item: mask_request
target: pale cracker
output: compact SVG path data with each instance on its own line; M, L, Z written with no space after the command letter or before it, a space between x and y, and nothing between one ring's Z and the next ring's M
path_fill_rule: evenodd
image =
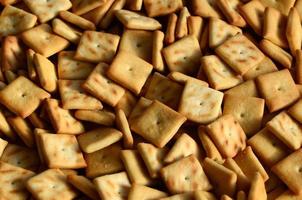
M67 181L73 186L79 190L93 200L98 200L98 194L93 183L87 178L85 176L75 175L68 175L67 177Z
M0 3L5 6L6 5L10 5L18 2L20 0L0 0Z
M108 11L106 13L102 19L99 24L99 26L101 29L105 29L108 28L112 21L114 20L115 16L115 12L118 10L122 9L126 3L126 0L115 0Z
M297 50L301 49L302 37L302 31L301 20L298 12L294 6L290 11L287 19L286 32L286 36L291 53L295 58L296 54L296 50Z
M165 65L163 59L163 55L162 57L161 51L163 48L164 37L165 37L164 33L158 30L157 30L153 32L153 37L152 54L152 64L155 70L160 71L158 72L163 72L165 69Z
M295 3L294 7L295 7L299 14L300 18L302 17L302 1L300 0L296 0Z
M137 100L136 96L132 93L130 91L126 90L125 93L119 101L115 107L115 110L120 109L121 109L126 113L124 114L128 117L132 111L135 106L137 102Z
M260 0L263 4L264 5L267 7L274 7L274 8L279 10L279 11L285 15L288 15L289 12L291 7L293 7L295 3L295 0L281 0L276 2L273 0Z
M7 141L1 138L0 139L0 159L2 156L5 148L7 147L8 143Z
M60 17L64 20L70 23L75 25L84 30L94 30L96 29L95 24L86 19L71 12L67 11L60 11L59 14Z
M245 192L241 190L242 191L237 192L237 197L236 195L237 200L246 200L246 196Z
M13 81L17 78L17 74L10 70L8 70L4 72L4 76L7 82L7 83L11 83Z
M204 86L207 87L209 86L207 82L190 76L182 73L181 72L173 71L168 74L168 78L170 78L170 79L183 85L184 85L189 81L193 82L192 81L196 83Z
M207 22L204 26L201 36L201 38L199 40L200 48L203 54L208 54L209 50L209 23Z
M297 101L294 105L289 108L288 112L290 115L292 117L300 123L302 123L302 112L301 114L302 106L302 100L298 100L300 101Z
M266 200L267 198L267 196L264 181L260 173L258 172L257 171L251 181L251 184L248 196L248 200Z
M199 40L200 40L202 33L203 28L204 26L204 22L203 18L202 18L199 16L189 16L187 19L188 33L189 35L193 35Z
M188 192L186 193L178 194L167 197L161 198L158 200L192 200L192 198L194 198L193 194L192 192Z
M129 125L127 118L124 111L122 109L118 109L117 111L116 109L116 125L123 134L123 141L124 147L128 149L133 147L133 138Z
M152 104L152 101L146 98L142 97L140 97L140 98L136 103L131 112L128 118L129 124L131 125L133 121L134 121L139 118L140 118L141 114Z
M296 71L296 76L293 77L296 79L296 83L298 84L302 84L302 50L297 50L295 54L296 61L295 65Z
M116 118L114 113L104 110L77 110L75 113L75 117L80 120L94 123L107 126L112 126L114 123Z
M77 15L81 15L90 11L98 7L103 5L106 1L104 0L71 0L72 4L72 11Z
M267 57L265 57L258 65L254 67L249 70L243 75L243 79L246 80L253 79L262 74L266 74L272 72L278 71L278 69L274 63L273 64L272 60Z
M135 185L132 185L128 195L128 200L135 200L139 199L141 200L156 199L164 197L168 196L166 195L168 194L164 192L150 187L148 187L141 185L133 184Z
M52 25L54 33L55 33L60 36L71 42L75 44L78 44L82 35L82 32L81 32L77 29L69 25L60 19L56 18L52 20Z
M168 44L172 44L175 40L175 32L178 16L174 13L173 13L169 15L168 21L165 34L164 40L165 44L170 45Z
M0 111L0 130L1 134L5 135L5 136L13 141L16 139L16 134L11 127L7 121L3 111L2 110L1 108Z
M218 8L217 1L207 0L194 0L192 1L193 9L193 14L203 17L207 18L210 17L214 17L219 18L222 16Z
M37 75L34 64L33 60L35 52L31 49L27 49L26 52L26 60L28 75L29 78L34 81L35 80L37 79Z
M244 27L246 26L246 22L242 16L238 13L238 7L242 5L241 1L239 0L230 0L232 1L224 0L218 0L217 3L217 4L221 11L225 16L228 22L233 25L240 27Z
M254 80L248 80L226 91L225 90L225 94L230 94L243 97L259 97L259 96L256 84Z
M278 200L293 200L302 198L302 194L296 194L289 190L287 190L284 192L275 199Z
M144 0L144 6L149 17L153 17L170 14L171 13L173 13L183 7L183 2L180 0L172 0L158 1L148 0Z
M129 1L129 0L127 2L127 7L129 10L138 11L142 9L143 4L143 0L133 0Z
M216 200L216 198L212 193L204 191L198 190L200 191L196 191L194 195L195 199L196 200Z
M183 38L184 37L188 35L188 32L187 19L190 15L190 13L187 7L183 7L180 12L179 15L176 26L175 31L175 35L177 39Z

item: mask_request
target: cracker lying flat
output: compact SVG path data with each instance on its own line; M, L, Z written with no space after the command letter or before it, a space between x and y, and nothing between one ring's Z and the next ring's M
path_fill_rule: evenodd
M122 133L119 131L113 128L101 127L102 128L95 129L87 132L77 137L80 146L82 150L86 153L92 153L96 151L104 148L118 141L122 138Z
M130 114L135 106L137 102L137 100L136 96L132 93L130 91L126 90L124 95L122 97L117 104L115 108L116 110L120 109L124 111L126 116L129 117Z
M137 133L158 147L162 147L166 145L170 139L174 136L181 125L185 122L186 118L180 114L170 108L159 102L155 100L152 104L145 109L141 115L130 124L131 130Z
M102 101L112 106L115 106L122 97L124 95L125 91L122 87L113 82L109 79L106 76L106 72L109 67L106 63L105 63L100 62L94 69L83 84L82 85L83 88L94 96L101 100Z
M141 114L152 104L152 101L146 98L142 97L140 97L140 98L135 105L130 114L128 118L129 124L131 125L136 119L140 118Z
M161 28L161 24L156 20L152 18L144 16L135 12L130 11L121 9L115 12L115 15L118 19L126 28L133 29L152 30L156 30Z
M51 122L57 133L74 134L79 134L84 132L84 128L81 122L76 120L71 114L69 111L59 107L59 101L55 99L48 99L46 102L46 109L49 116Z
M158 16L165 15L172 13L180 9L183 5L183 4L181 0L172 0L158 1L148 0L144 0L144 5L147 13L149 17L154 17Z
M246 25L246 23L244 19L238 12L238 7L242 5L243 4L239 1L241 0L234 0L230 1L226 0L218 0L217 3L218 7L222 10L221 11L225 16L228 22L233 25L240 27L245 27Z
M67 40L53 33L51 27L47 24L42 24L26 31L21 34L21 37L24 43L36 52L41 54L44 56L48 57L54 54L59 52L67 47L69 43Z
M203 169L198 160L194 155L192 155L187 157L168 165L161 169L161 174L164 181L169 191L174 194L177 193L187 192L199 190L204 190L206 191L211 189L212 187L208 179L203 170Z
M178 111L185 116L190 120L199 123L207 123L211 122L216 119L219 115L223 97L223 93L207 87L192 81L188 81L185 86L180 100Z
M100 196L103 200L110 200L114 199L117 200L121 200L126 199L131 186L127 176L126 172L121 172L119 173L102 176L95 179L94 178L94 183Z
M243 74L253 67L260 63L264 58L264 54L247 38L243 35L241 34L237 34L237 35L229 39L221 45L215 49L215 52L232 68L237 72L241 74Z
M179 17L177 22L175 31L175 35L177 39L182 38L188 35L188 32L187 19L190 15L190 12L189 12L187 7L183 7L180 12Z
M49 169L29 179L26 184L26 188L30 191L34 198L39 199L49 199L58 200L64 197L64 199L69 200L75 198L77 194L75 190L67 183L66 177L63 172L58 169Z
M59 14L62 19L81 28L81 29L88 30L94 30L96 29L94 24L88 20L87 20L84 18L72 13L73 12L65 11L61 11Z
M246 96L253 97L259 97L259 96L256 84L254 80L248 80L226 91L225 90L225 94L230 94L242 97L248 97Z
M52 134L44 133L40 135L41 139L41 146L43 154L49 168L67 168L72 169L83 168L87 166L82 154L80 151L79 145L75 136L71 135L61 134Z
M105 110L77 110L75 113L75 117L80 120L85 121L91 122L107 126L112 126L114 123L116 117L115 116L112 112L109 112Z
M136 94L139 94L142 88L151 72L153 68L151 64L150 64L138 57L125 51L119 51L119 52L114 59L109 68L107 72L108 77Z
M200 61L201 53L198 41L194 36L190 35L185 37L170 45L166 47L162 50L163 55L170 71L176 71L181 72L187 74L192 74L196 73L200 64Z
M81 86L84 82L85 81L79 80L59 80L58 82L59 90L62 102L62 108L67 109L90 109L92 110L97 109L102 109L103 107L101 102L95 98L85 93L84 92Z
M129 192L128 199L131 200L135 200L139 199L141 200L156 199L164 197L168 196L167 195L167 193L161 191L156 189L140 185L132 185L132 186Z
M49 98L51 96L48 93L36 86L36 85L26 78L22 76L20 76L6 87L2 90L0 92L0 100L2 104L3 104L13 112L19 115L24 118L30 115L39 105L45 98ZM14 99L14 101L11 100Z
M260 0L265 6L269 7L273 7L277 9L282 13L286 15L288 15L289 12L291 7L293 7L295 2L294 0L281 0L276 2L273 0Z
M0 18L0 35L1 37L10 35L14 35L22 32L33 27L36 24L37 18L36 16L30 13L18 8L11 6L8 5L2 10Z
M85 155L86 163L87 161L86 176L89 178L94 178L100 176L102 176L108 174L116 173L124 169L124 167L121 159L120 158L120 154L122 149L120 145L116 143L98 151L92 153L86 154Z
M302 100L298 100L300 101L297 101L294 105L289 108L288 112L290 115L292 117L300 123L302 123Z
M116 125L123 134L123 143L125 148L132 148L133 146L133 138L129 125L127 118L124 111L122 109L118 109L116 112Z
M266 200L267 198L267 196L264 181L260 173L258 172L256 172L252 180L251 181L251 186L249 191L248 198L250 200Z
M217 3L216 1L204 0L193 0L192 3L194 10L193 8L193 13L196 15L203 17L214 17L219 18L221 17L221 13L220 13L218 8Z
M69 183L82 192L86 195L93 200L98 200L98 194L93 183L87 178L85 176L73 175L68 175L67 179Z
M82 35L82 32L81 32L77 29L71 26L60 19L56 18L52 20L52 25L54 33L55 33L60 36L71 42L75 44L78 44Z
M120 37L117 35L107 33L92 31L85 31L81 38L81 39L76 51L75 58L82 61L95 62L93 63L104 62L111 62L116 52L118 45Z
M4 162L0 162L0 182L1 186L0 191L0 198L3 199L17 199L24 200L28 198L29 194L25 187L26 182L30 177L34 176L34 172L18 167L14 166Z
M246 80L253 79L262 74L266 74L272 72L278 71L278 69L274 63L273 64L272 60L267 57L265 57L258 65L252 68L246 72L243 76L244 79Z
M291 54L295 56L296 54L296 50L297 50L301 49L302 37L301 38L302 32L301 19L298 12L296 8L292 7L290 11L288 16L286 28L286 36L290 50L291 50Z
M178 16L174 13L173 13L169 15L167 26L164 39L165 44L169 44L168 45L174 42L175 40L175 32Z
M164 44L163 45L165 35L164 34L164 33L158 30L153 32L153 37L152 60L152 64L155 70L162 72L165 70L165 66L161 52L162 49Z
M262 96L265 100L265 102L268 107L270 112L273 112L281 109L289 105L295 101L299 98L299 92L290 73L287 69L283 70L266 74L258 76L256 80L258 88L261 93Z

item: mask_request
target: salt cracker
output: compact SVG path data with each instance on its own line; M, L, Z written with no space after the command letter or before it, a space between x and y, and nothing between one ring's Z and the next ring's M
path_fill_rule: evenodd
M259 95L256 84L254 80L248 80L226 91L225 90L225 94L230 94L243 97L259 97Z
M116 143L98 151L92 153L86 154L85 155L85 159L87 164L86 171L86 176L89 178L94 178L100 176L102 176L108 174L116 173L123 170L124 168L122 161L120 158L120 154L122 149L120 144Z
M0 0L0 3L5 6L6 5L10 5L18 2L18 0Z
M295 54L296 60L295 66L296 70L296 76L293 78L295 78L297 83L300 84L302 84L302 50L297 50Z
M194 36L190 35L185 37L184 37L176 42L164 48L163 48L162 52L165 60L170 71L176 71L181 72L185 74L191 74L189 75L196 73L200 64L201 51L199 45L198 41Z
M67 177L67 181L76 188L93 200L98 200L98 194L93 183L87 178L85 176L75 175L68 175Z
M230 67L226 65L226 63L221 60L218 56L214 55L210 55L208 56L203 56L201 59L201 65L207 77L212 88L213 88L217 90L221 90L228 89L240 84L242 82L242 78L235 74L235 73Z
M60 13L60 11L67 10L73 6L69 0L53 0L49 1L39 0L34 1L28 0L24 0L24 2L29 9L36 15L41 23L44 23L50 20Z
M198 190L200 191L196 191L194 195L195 199L196 200L216 200L216 198L212 193L204 191Z
M120 140L123 136L121 132L113 128L101 127L87 132L78 136L77 138L80 146L82 150L86 153L92 153L99 150L109 146L114 143Z
M260 173L258 172L256 172L252 180L251 181L251 185L248 196L248 200L266 200L267 198L266 190L265 188L264 181Z
M31 49L27 49L29 50L26 50L26 60L28 75L30 79L34 81L35 80L37 79L37 75L34 64L33 60L35 52Z
M155 17L168 14L173 13L183 7L183 2L180 0L170 0L160 1L156 2L151 0L144 0L144 6L149 17Z
M143 5L143 0L133 0L131 1L127 1L127 8L130 10L137 11L141 10L141 9Z
M58 71L58 78L61 79L72 79L70 80L79 79L86 79L90 73L91 73L95 66L96 65L86 62L79 61L75 59L74 58L75 52L73 51L61 51L58 55L58 67L57 65Z
M108 28L111 23L114 19L115 17L115 13L116 11L121 9L125 6L126 2L126 0L115 0L108 11L107 12L100 22L99 25L100 28L104 29Z
M290 73L287 69L283 70L266 74L258 76L256 80L258 88L268 107L270 112L273 112L281 109L289 105L298 99L300 95L298 90Z
M177 83L172 81L159 73L155 72L153 75L149 84L146 92L144 96L147 98L151 100L155 100L155 99L169 106L174 109L177 108L183 88L180 84Z
M36 16L19 8L8 5L2 10L0 18L0 37L4 37L5 36L18 34L33 27L36 24L37 18Z
M0 162L0 182L1 186L0 191L0 198L3 199L27 199L29 196L29 194L25 187L25 184L28 179L35 175L33 172L16 166L14 166L4 162Z
M237 200L246 200L247 199L246 195L244 191L241 191L237 192L237 198L236 196Z
M60 19L56 18L52 20L52 22L53 32L71 42L75 44L78 44L82 35L82 32L81 32L77 29L71 26Z
M160 71L158 72L163 72L165 69L165 65L163 59L163 55L162 57L161 51L163 48L164 37L165 37L164 33L158 30L153 32L153 37L152 54L152 64L155 70Z
M300 194L302 190L301 185L302 178L301 175L301 168L302 150L300 149L299 149L288 156L282 160L272 167L272 171L287 185L290 190L297 194Z
M217 4L221 11L227 19L228 22L233 25L240 27L245 27L246 25L246 23L243 17L239 14L238 9L238 7L242 5L242 3L238 0L234 0L230 1L226 0L218 0L217 3Z
M16 139L16 134L11 127L7 121L7 120L2 109L0 109L0 131L2 135L6 135L5 136L13 141Z
M94 183L100 196L103 200L111 200L113 199L118 200L122 200L127 198L131 185L127 176L127 172L119 172L121 173L117 173L98 177L99 178L94 179Z
M57 79L56 70L54 64L49 60L45 57L40 54L36 53L33 60L34 61L35 69L37 73L39 80L40 84L46 91L51 92L51 93L56 91L57 89Z
M200 48L203 54L207 54L209 51L209 23L206 23L203 29L203 31L201 35L201 38L199 40Z
M225 194L221 196L220 200L234 200L232 198L227 195L225 195Z
M26 184L26 188L28 189L35 199L52 199L57 200L63 197L67 200L68 199L70 200L76 197L77 195L76 191L69 185L63 172L58 169L49 169L29 179Z
M24 118L30 115L39 105L45 98L49 98L51 96L48 93L36 86L36 85L26 78L22 76L20 76L6 87L2 90L0 92L0 100L2 104L3 104L13 112L19 115ZM14 99L14 101L10 100Z
M176 141L169 151L165 157L164 162L167 163L171 163L181 159L190 155L195 155L199 160L201 157L201 153L199 147L199 146L194 139L187 134L185 133L183 133Z
M139 30L135 30L125 29L121 38L121 40L119 46L119 51L126 51L141 58L150 63L151 63L152 57L153 56L149 53L153 51L153 34L151 31Z
M156 199L164 197L168 196L167 195L167 193L161 191L153 188L148 187L141 185L135 185L137 184L133 185L132 186L129 192L128 197L129 200L135 200L139 199L141 200Z
M264 15L265 7L259 0L253 0L243 5L239 6L239 9L240 13L246 21L258 35L262 35L263 19Z
M6 147L8 143L7 141L1 138L0 139L0 159L2 157L4 150Z
M82 17L72 13L73 12L65 11L60 11L59 14L60 17L64 20L81 28L81 29L88 30L94 30L96 29L95 24L86 19Z
M107 33L92 31L85 31L82 36L79 44L76 51L74 58L83 61L91 62L95 63L104 62L111 62L117 50L118 45L120 37L117 35Z
M185 85L188 81L192 82L196 82L194 83L199 84L207 87L209 86L207 82L190 76L182 73L181 72L173 71L168 74L168 78L170 78L170 79L183 85Z
M300 148L302 144L302 128L299 123L298 123L294 120L284 111L283 111L276 116L266 124L266 127L278 138L284 143L292 150L296 150Z
M261 175L264 181L266 181L270 178L269 177L263 166L262 166L260 162L252 150L253 149L249 146L247 146L244 150L238 153L234 159L235 161L250 181L254 176L255 172L257 172L258 171Z
M272 0L260 0L263 4L264 5L267 7L272 7L279 10L282 14L287 15L288 15L289 11L290 11L291 7L293 7L295 3L295 0L283 0L276 2Z
M274 8L270 7L267 7L264 12L263 27L262 33L264 38L283 48L289 47L288 46L288 45L285 32L287 20L286 16L284 15Z
M229 169L209 158L205 158L204 162L203 163L203 167L207 176L209 177L209 179L214 186L215 184L214 190L217 195L220 196L224 194L231 196L235 195L236 187L237 177L236 173L235 173Z
M289 115L299 122L300 123L302 123L302 115L301 111L302 107L302 100L297 101L293 106L291 106L288 110Z
M75 117L80 120L94 123L107 126L111 126L114 124L115 120L116 117L114 113L103 110L77 110L75 113Z
M161 28L161 24L155 19L148 17L132 11L126 10L120 9L122 10L118 10L114 13L117 18L124 26L125 27L129 29L146 30L151 30L153 31Z
M47 24L42 24L26 31L21 34L21 37L24 43L36 52L41 54L44 56L48 57L57 53L61 51L66 48L69 44L69 42L65 39L53 33L51 27Z
M148 63L142 59L136 56L125 51L119 51L119 52L114 59L109 68L107 71L107 75L109 78L123 86L136 94L139 94L142 88L151 72L153 68L151 64Z
M226 41L221 45L215 49L215 52L234 70L238 73L242 75L243 74L253 67L259 64L264 58L264 54L245 36L241 34L237 34Z
M215 48L223 43L223 42L239 33L243 33L241 29L222 20L217 18L210 18L209 23L209 45L211 48Z
M72 169L85 168L87 165L80 150L80 148L76 138L74 135L60 134L54 134L44 133L40 135L42 151L48 167L51 168L63 168Z
M77 15L81 15L90 11L102 5L102 4L106 2L103 0L71 0L72 4L72 11Z
M302 17L302 1L300 0L296 0L295 3L294 7L295 7L299 14L300 18Z
M254 67L249 70L244 74L243 75L243 79L246 80L253 79L262 74L265 74L273 72L278 71L278 69L274 63L273 64L272 60L267 57L265 57L258 65Z
M139 154L137 150L122 150L121 153L121 158L123 162L128 175L131 182L133 184L148 185L152 183L152 179L149 176L148 172L145 170L143 161Z
M158 148L151 144L147 143L138 143L137 146L138 151L144 162L147 169L149 173L150 177L154 178L158 177L160 169L164 166L164 162L163 161L167 153L167 149L165 148Z
M265 102L264 99L262 99L254 97L239 97L235 95L230 95L228 94L224 96L224 99L223 114L229 114L233 115L235 119L240 125L248 137L251 136L256 133L260 129L263 115L264 113Z
M161 103L155 100L151 105L147 107L139 117L132 122L130 120L130 128L135 132L144 138L158 147L162 147L166 145L169 141L176 133L182 124L186 121L185 117L175 111Z
M285 68L291 68L293 58L292 57L288 52L284 50L280 47L269 41L269 40L264 39L260 41L259 45L260 49L272 59L280 64Z
M164 167L161 170L161 174L164 181L169 191L173 194L188 192L199 190L209 191L212 187L206 175L205 174L203 169L197 158L193 155L191 155ZM174 172L178 172L177 174Z
M132 148L133 146L133 138L129 125L127 118L124 111L122 109L118 109L117 111L116 109L116 125L123 134L123 143L125 148Z
M287 190L284 192L275 199L278 200L285 200L298 199L302 197L302 195L300 194L296 194L289 190Z
M188 35L188 32L187 19L190 15L190 13L187 7L183 7L180 12L176 26L175 31L175 35L177 39L182 38Z
M142 97L140 97L140 98L135 105L132 110L128 118L129 124L131 125L136 119L140 118L141 114L152 104L152 101L146 98Z
M193 10L193 14L203 17L207 18L210 17L220 18L221 17L221 13L219 11L218 6L216 1L204 0L193 0L192 2Z
M297 50L301 49L302 37L301 38L302 31L301 20L298 12L296 8L294 6L290 11L287 19L286 32L286 36L290 50L291 50L291 53L294 57L296 54L296 50Z
M172 44L175 40L175 31L178 17L175 13L171 13L173 14L169 14L171 15L169 16L167 25L164 39L165 44L170 45L168 44Z
M266 165L271 167L272 166L287 156L288 152L288 148L273 134L266 128L264 128L256 134L247 141L248 145L250 145L258 156Z
M97 99L85 93L81 86L84 82L83 80L58 80L58 85L61 98L62 102L62 108L67 109L83 109L92 110L97 109L95 110L101 109L103 108L102 103Z
M194 197L193 194L194 193L188 192L186 193L178 194L167 197L161 198L158 200L190 200Z
M188 34L191 35L195 36L198 40L201 38L202 32L204 25L204 21L202 17L198 16L188 16L187 18Z
M135 106L137 102L137 100L136 96L132 93L130 91L126 90L125 93L119 101L115 107L116 111L117 109L121 109L126 113L124 114L128 117L132 111Z
M48 99L46 102L46 109L51 122L54 128L57 133L74 134L79 134L84 132L84 128L81 122L77 120L73 117L69 111L64 109L59 106L59 101L55 99Z
M10 83L16 79L17 78L17 74L10 70L8 70L4 72L4 75L7 82Z

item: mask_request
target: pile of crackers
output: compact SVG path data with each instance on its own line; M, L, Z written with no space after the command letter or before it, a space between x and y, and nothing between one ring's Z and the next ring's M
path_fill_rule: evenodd
M302 0L0 0L0 41L0 200L125 200L302 200L302 49Z

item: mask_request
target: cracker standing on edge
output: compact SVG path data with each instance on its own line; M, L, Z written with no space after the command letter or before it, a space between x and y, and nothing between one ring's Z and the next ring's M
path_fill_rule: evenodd
M180 12L178 20L176 25L175 34L176 38L182 38L188 35L188 32L187 19L190 15L190 13L187 7L183 7Z
M133 146L133 138L129 125L128 120L126 116L124 111L122 109L118 109L116 112L116 125L120 130L123 134L123 143L125 148L132 148Z
M68 175L67 177L67 181L76 188L82 192L86 195L93 200L98 200L98 194L93 183L90 180L84 176L74 175Z
M81 15L90 11L100 6L105 3L105 0L71 0L72 4L72 11L77 15Z
M260 0L263 4L264 5L267 7L275 7L273 8L277 9L283 14L287 16L290 10L290 8L294 6L295 2L295 0L280 0L276 2L277 1L271 0Z
M290 107L288 111L289 115L299 122L300 123L302 123L302 100L298 100L300 101L297 101L294 105Z
M251 181L251 184L248 196L248 200L266 200L267 198L267 196L264 181L260 173L258 172L257 171Z
M167 193L161 191L156 189L140 185L138 185L134 184L133 186L132 184L130 191L129 190L128 200L135 200L139 199L141 200L156 199L164 197L168 196L167 195Z
M290 11L287 19L286 34L287 39L291 53L295 58L296 54L296 50L297 50L301 49L302 37L302 32L301 19L298 12L296 8L292 7Z
M207 18L210 17L220 18L221 17L221 13L219 11L218 6L216 1L204 0L193 0L192 3L193 10L193 14L203 17Z
M115 0L111 6L102 19L99 24L99 26L101 29L105 29L108 28L112 21L114 20L115 16L115 12L118 10L122 9L126 3L126 0Z
M225 16L230 24L240 27L245 27L246 25L246 23L244 19L238 12L238 7L241 6L242 3L238 0L229 1L227 0L218 0L217 3L218 7L222 10L221 11Z
M172 44L175 40L175 31L178 17L175 13L171 13L173 14L169 14L171 15L169 16L167 25L164 39L165 44L170 45L168 44Z
M79 32L81 31L71 26L60 19L56 18L52 20L52 22L53 32L71 42L75 44L78 44L82 35L82 32Z
M79 16L71 12L67 11L60 11L60 13L59 14L62 19L83 29L86 30L94 30L96 29L94 24L91 22L82 17Z
M4 150L6 147L8 143L7 141L1 138L0 139L0 159L2 157Z
M168 14L173 13L183 7L183 2L180 0L174 0L158 1L148 0L144 0L144 6L149 17L155 17Z
M165 65L163 59L163 55L162 57L161 51L163 48L164 37L165 37L164 33L158 30L156 31L153 32L153 33L152 58L152 64L155 70L160 71L158 72L163 72L165 69Z
M79 119L80 120L90 122L107 126L112 126L114 123L116 117L114 114L114 113L104 110L77 110L75 113L75 118Z
M189 35L193 35L194 36L199 40L201 38L202 32L204 25L205 21L204 23L203 17L202 19L200 16L189 16L187 19L188 33Z

